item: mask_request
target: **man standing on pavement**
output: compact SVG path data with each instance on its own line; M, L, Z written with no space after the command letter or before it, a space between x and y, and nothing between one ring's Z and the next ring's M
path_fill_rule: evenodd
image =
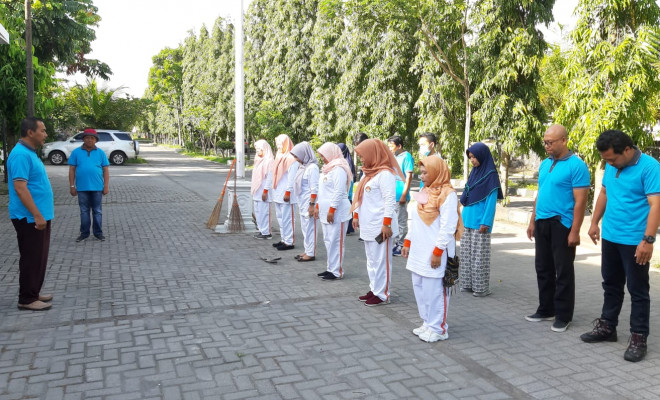
M624 285L627 285L631 300L630 330L631 334L629 345L624 355L625 360L635 362L642 360L646 356L649 330L650 302L649 267L656 235L660 221L660 163L650 156L641 153L627 134L616 130L609 130L602 133L597 140L596 146L606 164L601 190L597 200L589 231L590 238L596 244L601 235L598 224L602 217L602 254L601 271L603 280L604 298L601 317L596 320L592 331L580 336L584 342L617 341L616 327L624 298Z
M69 159L69 172L70 194L74 196L78 196L81 218L80 233L75 242L80 242L88 238L90 234L90 223L92 226L92 231L97 240L105 241L102 229L102 199L109 191L109 163L104 151L95 146L98 141L98 133L93 129L85 129L83 133L83 145L73 150ZM90 220L90 211L93 216Z
M405 178L405 181L397 179L396 184L396 192L397 206L396 210L399 229L399 234L394 238L393 256L401 256L401 252L408 229L408 217L407 206L410 199L409 191L414 167L414 161L412 155L403 149L403 140L399 135L388 138L388 146L394 155Z
M39 311L51 308L52 295L40 295L46 272L50 241L51 222L54 217L54 202L52 189L43 163L36 152L38 146L44 145L47 135L45 125L42 119L31 117L21 121L21 138L10 154L7 161L8 178L13 183L9 185L9 215L16 231L20 255L19 264L19 292L18 309Z
M535 266L539 291L539 305L535 313L525 317L527 321L536 322L555 319L551 329L556 332L565 332L572 320L575 297L575 286L574 263L576 248L580 243L580 228L584 218L588 192L590 188L590 175L586 164L568 148L568 133L562 125L553 125L544 134L543 142L549 157L542 162L539 168L538 192L527 231L527 235L530 240L535 239Z

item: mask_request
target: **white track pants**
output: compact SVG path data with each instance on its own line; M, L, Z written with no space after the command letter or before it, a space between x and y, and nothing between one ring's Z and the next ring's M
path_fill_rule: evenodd
M325 245L327 252L327 271L331 272L337 277L343 277L344 272L343 267L343 263L345 247L345 240L347 228L347 222L342 222L340 223L327 224L321 223L322 227Z
M370 288L372 292L382 300L389 300L390 294L391 279L393 239L390 238L379 244L375 241L364 240L367 263L367 270L370 282Z
M258 231L263 235L271 235L271 228L270 221L271 223L270 206L270 202L266 202L254 200L254 212L257 223Z
M281 241L288 245L293 245L295 242L295 227L294 204L286 203L276 203L276 214L278 222L280 229Z
M447 313L450 297L449 293L443 286L443 278L432 278L424 277L413 272L412 275L412 282L418 308L419 314L425 325L437 333L441 334L445 334L448 328L447 321Z
M313 217L309 218L302 215L300 215L301 225L301 229L303 233L305 254L311 257L315 257L317 234L317 220Z

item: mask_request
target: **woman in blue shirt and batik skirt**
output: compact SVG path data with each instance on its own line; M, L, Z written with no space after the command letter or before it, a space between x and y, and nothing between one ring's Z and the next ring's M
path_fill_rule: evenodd
M460 242L460 255L461 259L460 278L461 292L473 292L474 297L484 297L491 294L489 285L490 279L491 234L496 210L496 203L498 199L504 199L497 171L491 152L485 144L479 142L474 144L465 151L473 167L460 200L463 207L462 217L465 229Z

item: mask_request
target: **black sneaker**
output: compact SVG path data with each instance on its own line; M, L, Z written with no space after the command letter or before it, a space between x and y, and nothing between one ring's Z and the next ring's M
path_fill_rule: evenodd
M565 332L570 324L570 321L567 322L557 319L556 318L551 328L552 331L557 332Z
M95 238L100 241L105 241L105 236L103 235L95 235Z
M79 242L86 240L88 237L89 236L85 236L81 235L74 241Z
M612 327L608 325L603 319L598 318L593 321L594 326L593 331L582 334L580 337L581 340L588 343L601 342L605 341L610 342L616 342L617 338L616 327Z
M279 246L284 244L285 243L281 241L273 244L272 245L272 246L277 248Z
M326 276L325 275L330 273L330 272L326 270L326 271L321 272L316 275L320 277Z
M278 245L277 250L281 251L294 249L295 248L294 245L291 245L283 244L279 246Z
M256 239L262 239L266 240L268 239L272 239L272 235L264 235L260 233L258 233L253 236Z
M646 337L642 334L632 332L630 338L628 347L624 354L624 358L626 361L635 362L641 361L645 356L647 352L647 348Z
M526 321L534 322L549 321L554 320L555 316L545 316L537 312L531 315L525 316Z
M323 280L338 280L343 278L339 277L338 277L333 274L329 272L327 272L329 273L322 277Z

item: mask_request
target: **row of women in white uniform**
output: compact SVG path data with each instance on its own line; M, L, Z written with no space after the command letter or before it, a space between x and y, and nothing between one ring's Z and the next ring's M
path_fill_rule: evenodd
M341 279L344 275L344 255L347 223L353 216L353 227L360 230L360 238L364 241L370 290L358 299L370 307L390 303L393 237L398 233L396 210L396 180L404 177L394 156L383 142L373 139L364 140L354 149L361 162L364 175L357 185L351 205L348 199L348 191L353 181L351 169L338 146L333 143L324 143L317 151L324 164L320 170L313 148L305 141L294 146L289 137L282 134L276 138L277 153L274 158L269 144L263 139L255 143L257 155L253 172L252 189L255 214L260 236L270 237L270 201L275 203L282 238L277 248L284 250L294 244L294 204L298 204L306 251L295 258L305 261L315 258L317 221L321 223L327 254L327 268L319 276L326 280ZM410 225L402 253L407 259L407 269L412 272L413 286L422 325L412 331L422 340L432 342L448 338L447 312L450 294L443 286L443 279L448 256L453 257L456 251L456 235L461 229L456 192L450 182L450 174L446 163L438 157L429 157L420 161L420 172L424 187L415 197L418 207L412 212Z

